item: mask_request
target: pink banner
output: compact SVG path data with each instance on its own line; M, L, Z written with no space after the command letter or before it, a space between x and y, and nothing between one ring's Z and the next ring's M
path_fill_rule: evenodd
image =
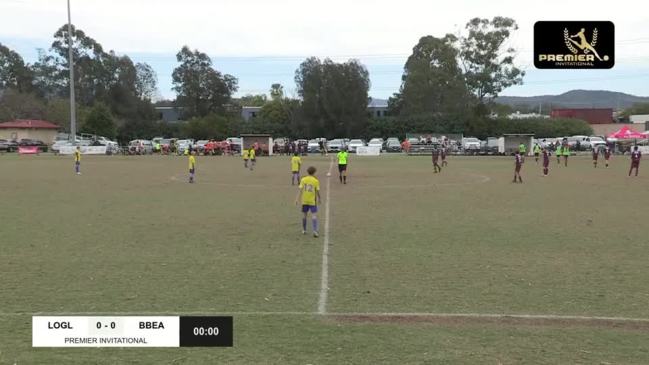
M39 148L36 146L20 146L18 149L18 153L21 154L38 154L39 152Z

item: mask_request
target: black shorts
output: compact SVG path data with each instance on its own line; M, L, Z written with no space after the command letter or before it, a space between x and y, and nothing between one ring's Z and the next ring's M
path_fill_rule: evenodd
M339 164L338 166L339 172L342 172L347 170L347 164Z

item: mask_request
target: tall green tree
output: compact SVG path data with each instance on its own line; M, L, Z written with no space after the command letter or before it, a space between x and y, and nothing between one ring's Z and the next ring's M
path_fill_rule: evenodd
M414 48L404 67L400 92L394 95L389 101L389 106L392 114L406 116L436 113L446 114L457 113L465 108L469 103L470 95L468 91L460 68L457 62L458 52L453 46L457 39L451 35L447 35L443 38L438 38L431 36L422 37Z
M117 133L115 122L109 108L99 102L91 109L85 118L81 131L85 133L103 136L110 139L114 139Z
M205 116L211 113L224 113L226 109L226 104L230 102L233 93L238 89L237 85L238 81L234 76L223 74L212 67L212 62L208 55L197 50L192 51L185 45L178 53L176 57L180 65L174 69L172 76L173 80L173 88L177 94L177 103L184 107L184 118Z
M284 88L281 84L277 83L275 83L271 85L270 96L273 101L277 100L281 100L284 96Z
M242 106L257 107L261 107L265 105L268 101L267 96L264 94L257 94L255 95L249 94L244 96L239 99L239 105Z
M11 88L19 91L20 92L31 92L33 88L33 75L29 67L25 63L23 59L19 54L0 43L0 91Z
M297 70L295 78L299 95L302 99L302 117L307 121L307 132L310 137L321 136L329 138L353 135L357 135L364 130L368 122L367 105L369 98L368 94L370 85L369 72L359 61L353 60L343 63L336 63L326 58L323 63L317 58L313 57L304 61Z
M484 104L498 96L501 91L513 85L522 84L524 72L514 65L515 48L507 47L507 43L512 33L518 29L515 20L505 17L494 17L493 19L473 18L466 25L467 35L460 40L460 57L468 89L477 97L479 103Z
M155 71L149 64L145 63L136 63L135 68L136 74L135 87L137 95L140 99L147 100L152 100L155 96L157 92L157 86L158 80L157 75Z

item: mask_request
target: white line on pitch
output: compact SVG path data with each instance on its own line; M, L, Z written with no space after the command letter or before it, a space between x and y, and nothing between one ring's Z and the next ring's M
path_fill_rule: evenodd
M328 278L328 267L329 245L330 217L329 209L330 203L330 189L331 173L334 163L333 156L330 161L329 169L327 175L326 189L325 206L325 214L323 247L322 260L321 286L318 304L318 314L326 314L326 307L329 287Z

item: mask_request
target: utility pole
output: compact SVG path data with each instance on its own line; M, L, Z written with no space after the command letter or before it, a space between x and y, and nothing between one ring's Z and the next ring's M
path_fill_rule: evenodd
M75 96L74 73L73 53L72 30L71 16L70 5L70 0L67 0L68 22L68 35L69 57L69 75L70 95L70 138L72 143L76 145L76 113Z

